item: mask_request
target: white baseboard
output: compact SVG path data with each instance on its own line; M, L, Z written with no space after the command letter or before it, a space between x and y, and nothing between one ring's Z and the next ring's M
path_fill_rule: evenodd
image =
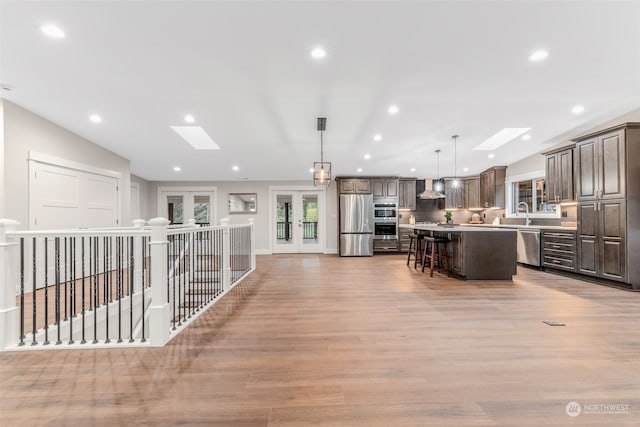
M336 248L326 248L324 252L326 254L330 254L334 255L338 254L338 249Z
M256 255L271 255L272 253L270 249L256 249Z

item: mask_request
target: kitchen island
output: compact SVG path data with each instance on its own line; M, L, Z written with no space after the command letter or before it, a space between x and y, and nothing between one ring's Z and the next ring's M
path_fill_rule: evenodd
M452 273L461 278L469 280L512 280L512 276L516 274L517 256L517 230L512 228L495 228L458 225L449 226L445 225L419 224L402 224L398 227L412 229L417 234L439 237L447 237L450 241L448 248L449 262Z

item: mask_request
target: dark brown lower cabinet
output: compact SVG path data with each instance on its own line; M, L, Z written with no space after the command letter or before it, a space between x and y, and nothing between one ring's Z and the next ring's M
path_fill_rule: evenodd
M619 281L627 281L626 249L626 201L622 199L601 200L595 201L583 202L578 205L578 242L579 256L578 273Z

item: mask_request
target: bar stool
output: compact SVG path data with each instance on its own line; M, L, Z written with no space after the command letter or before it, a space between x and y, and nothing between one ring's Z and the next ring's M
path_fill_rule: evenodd
M430 270L430 277L433 277L433 272L436 261L438 265L438 272L440 272L444 261L446 271L448 276L450 275L449 263L447 250L447 246L449 239L441 237L425 237L424 254L422 264L422 273L425 269L425 267L429 262Z
M422 262L423 252L423 247L422 243L424 239L424 235L413 233L409 234L410 242L407 259L407 266L409 265L412 254L414 258L414 269L417 268L417 264Z

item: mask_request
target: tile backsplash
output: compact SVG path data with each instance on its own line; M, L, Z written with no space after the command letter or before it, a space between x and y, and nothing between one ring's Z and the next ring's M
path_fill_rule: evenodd
M440 223L445 222L445 218L444 199L424 200L417 200L416 211L400 211L400 223L409 223L410 216L414 214L416 222L431 222ZM532 218L533 225L561 225L561 222L577 222L577 206L561 206L561 218ZM524 224L525 219L524 215L517 218L505 218L505 209L487 209L478 212L483 222L491 224L497 216L501 223L510 224ZM453 222L459 224L468 223L475 212L466 210L456 210L452 212Z

